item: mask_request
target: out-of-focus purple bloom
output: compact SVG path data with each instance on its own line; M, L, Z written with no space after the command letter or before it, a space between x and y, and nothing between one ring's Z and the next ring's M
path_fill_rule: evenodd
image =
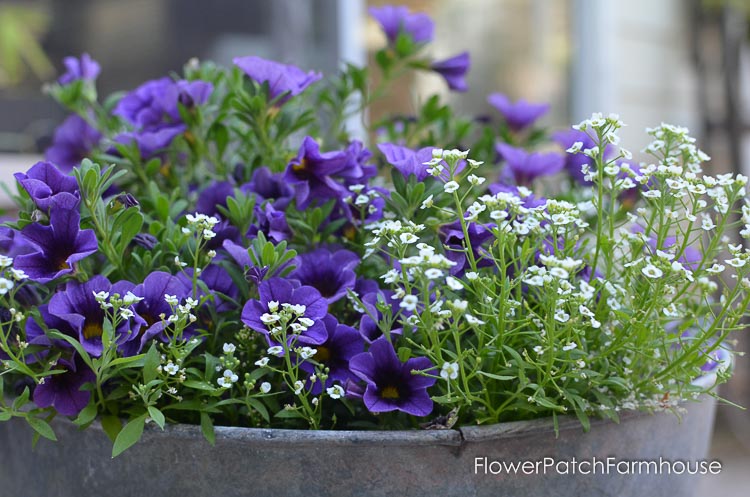
M311 391L315 395L320 394L324 387L330 387L335 381L345 385L347 380L357 380L349 368L349 362L352 357L364 351L364 341L360 334L353 328L339 323L333 315L327 314L323 320L327 335L326 341L314 347L318 351L311 359L330 370L325 385L320 380L313 383ZM315 373L315 365L308 361L300 362L300 368L310 373Z
M81 80L87 82L94 82L97 78L100 72L100 65L85 52L80 58L70 56L63 59L63 63L65 67L66 71L58 78L58 82L63 85Z
M553 133L551 138L565 150L571 148L577 141L582 143L581 150L591 149L596 146L595 142L586 132L578 130L572 129ZM580 153L566 153L565 160L565 168L571 176L578 182L582 184L592 184L592 181L585 179L582 170L583 165L588 165L593 171L594 167L594 161L582 152ZM611 145L607 145L604 154L605 159L611 158L616 149Z
M325 248L321 248L308 253L298 255L295 261L296 269L289 274L289 278L298 279L302 285L308 285L316 288L329 304L333 303L346 296L347 290L355 288L356 276L354 270L361 260L356 253L344 249L333 251Z
M264 166L255 170L251 180L240 187L243 193L253 193L257 195L259 204L266 200L270 200L276 210L284 210L291 201L294 196L294 192L290 185L285 181L283 173L271 173L269 168Z
M523 201L523 206L528 209L532 209L546 204L547 199L543 197L537 197L527 189L523 192L516 186L499 182L488 185L488 190L492 195L496 195L499 193L508 193L517 197Z
M288 65L254 56L233 58L233 63L238 67L251 79L261 85L267 83L269 87L269 98L277 105L283 105L292 97L300 94L309 86L322 78L322 74L314 71L306 72L293 65Z
M339 198L347 193L346 188L335 180L333 176L344 173L351 164L348 154L343 151L334 151L321 153L319 145L313 138L306 136L299 150L298 154L288 165L283 179L294 187L297 208L304 209L315 200L326 200L334 198Z
M14 176L20 185L28 193L32 200L39 209L45 211L49 210L54 200L63 193L78 197L78 184L76 178L68 175L59 170L55 165L49 162L38 162L25 173L15 173Z
M372 152L359 140L354 140L349 143L344 151L347 156L348 160L347 166L336 175L343 180L345 185L350 186L362 184L367 184L368 180L377 175L377 166L366 164L373 156Z
M523 149L500 143L496 145L496 151L505 161L512 174L514 179L518 185L529 186L537 177L557 174L564 167L564 158L559 154L553 152L547 153L529 152Z
M93 383L96 379L94 373L77 354L70 360L62 358L58 359L56 369L61 369L66 372L48 376L43 383L38 384L35 388L33 394L33 401L39 408L53 407L60 415L71 416L77 415L88 405L92 392L88 390L81 390L81 387L87 383Z
M380 7L373 7L369 8L369 13L381 26L389 42L394 43L401 32L406 33L415 43L426 43L432 41L434 34L434 23L428 15L423 13L410 13L408 8L404 6L398 6L387 5Z
M441 227L440 234L443 243L447 248L445 256L455 264L450 270L451 275L457 275L461 274L470 268L468 259L464 252L464 244L465 238L463 230L459 220ZM491 258L484 257L485 250L481 247L484 243L494 238L494 236L491 230L495 225L484 225L479 223L469 222L467 227L473 255L478 267L491 267L494 263Z
M143 233L138 233L131 242L148 250L152 250L158 243L158 239L154 236L149 234Z
M371 344L368 351L354 356L350 361L349 365L352 372L367 384L363 399L368 411L375 413L399 410L415 416L425 416L432 412L433 402L426 390L436 382L435 377L412 373L412 371L419 371L434 375L435 367L428 358L422 357L412 358L403 363L398 358L392 344L383 336Z
M325 342L327 334L323 319L327 313L328 303L315 288L308 286L300 286L296 280L288 280L280 278L271 278L261 282L258 288L259 294L259 300L251 300L246 303L242 311L241 318L242 322L253 330L266 336L268 343L272 345L279 345L279 335L272 335L271 330L279 324L273 316L281 312L291 312L293 316L292 321L302 325L306 328L295 335L290 328L287 332L287 341L290 345L297 343L312 345L317 345ZM309 326L299 322L303 318L310 321ZM287 311L285 304L295 306ZM294 307L302 313L294 312Z
M395 292L388 290L378 290L368 293L362 293L361 300L364 307L359 327L359 331L363 338L369 343L371 343L383 336L383 330L380 329L379 323L383 318L383 314L378 307L379 303L382 305L390 306L391 316L397 316L400 310L402 319L408 316L411 312L400 309L399 304L399 300L393 298ZM399 327L388 330L391 336L402 334L404 328ZM399 321L394 320L394 324Z
M197 212L212 216L220 214L218 207L227 207L227 199L234 196L234 185L226 181L212 181L207 187L202 190L196 203L196 210Z
M269 239L276 243L287 240L291 237L292 233L287 221L285 212L276 210L270 203L266 203L262 207L256 206L254 210L256 223L251 225L246 236L255 238L260 231Z
M487 99L488 103L497 109L503 116L506 122L511 129L515 131L520 131L530 126L537 120L549 111L550 104L537 104L521 99L514 103L506 96L500 93L494 93L489 95Z
M16 269L24 270L31 280L43 283L51 281L63 275L73 273L77 262L96 252L98 248L97 240L93 230L89 229L85 230L80 229L80 216L77 205L77 199L69 194L58 194L58 200L50 211L50 224L46 226L35 222L22 228L21 233L26 240L35 247L35 251L17 257L14 262ZM67 199L64 203L61 199Z
M13 257L14 258L20 255L31 253L36 251L35 246L27 241L21 234L20 231L15 230L5 226L0 226L0 253L9 257Z
M106 277L98 275L83 283L71 281L64 288L53 295L49 302L49 314L68 323L85 350L91 355L97 357L101 355L103 350L102 337L104 330L105 313L95 295L100 292L107 292L110 296L116 293L122 296L133 290L135 285L126 281L120 281L112 285ZM118 345L121 351L123 344L138 337L141 326L147 323L137 314L131 318L123 319L115 330L113 339Z
M64 172L69 172L75 167L79 166L82 160L88 156L101 140L102 134L94 128L84 119L75 113L67 117L54 133L51 146L45 151L46 160L58 165Z
M216 264L211 264L204 269L200 274L198 280L204 283L208 289L213 300L207 302L201 307L201 311L207 306L213 306L216 312L224 312L235 308L236 304L233 301L237 299L239 292L230 275L224 268ZM188 269L176 276L189 288L192 287L192 281L193 269ZM199 285L197 294L197 298L203 298L206 294Z
M423 181L429 174L426 170L430 168L424 164L432 159L432 152L435 147L425 147L416 151L406 147L390 143L382 143L377 146L383 154L387 162L394 167L406 178L413 174L418 181Z
M120 134L114 139L119 143L127 144L135 142L143 158L149 158L169 146L173 139L184 132L186 128L179 111L179 101L185 99L184 95L188 95L194 105L202 105L207 101L213 91L213 84L202 81L173 80L165 77L160 79L148 81L128 94L118 103L113 112L134 127L133 131Z
M165 319L173 314L173 310L165 299L166 295L175 297L182 303L184 299L191 295L190 288L178 277L162 271L156 271L149 274L140 285L136 285L131 291L135 295L143 299L132 306L132 310L145 322L140 328L136 336L122 345L121 350L125 356L131 356L139 353L147 346L148 342L155 338L167 343L169 337L164 333L169 324Z
M686 268L692 271L696 270L700 264L703 258L701 251L693 247L688 245L682 253L677 256L676 261L682 264ZM649 245L653 251L659 250L668 251L673 248L680 250L682 247L682 240L676 247L677 239L673 236L669 236L665 238L661 246L658 245L656 237L652 236L648 240Z
M465 77L469 70L470 66L470 56L468 52L464 52L460 54L441 61L432 62L431 69L442 76L446 81L450 89L455 91L464 92L468 90L468 85L466 82Z

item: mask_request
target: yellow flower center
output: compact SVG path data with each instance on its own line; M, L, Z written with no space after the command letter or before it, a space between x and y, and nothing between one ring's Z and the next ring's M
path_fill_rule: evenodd
M99 337L103 335L103 329L101 323L93 322L88 322L84 325L83 332L84 338L89 339L95 337Z
M302 172L306 170L307 164L307 160L306 158L302 158L299 163L300 164L294 164L291 168L296 172Z
M397 399L399 398L399 394L398 389L394 386L387 386L381 389L381 397L385 399Z
M324 346L318 346L317 351L314 357L314 359L321 363L325 363L330 360L331 356L330 349Z

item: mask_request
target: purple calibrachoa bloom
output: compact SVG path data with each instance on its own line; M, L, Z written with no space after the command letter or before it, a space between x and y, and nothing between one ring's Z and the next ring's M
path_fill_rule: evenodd
M142 283L134 287L130 292L143 299L132 306L132 310L145 322L138 331L137 336L120 346L124 355L129 356L135 355L141 352L149 341L155 338L165 342L170 338L164 333L169 324L166 319L174 313L164 297L167 295L175 297L181 302L191 295L191 289L178 277L162 271L156 271L149 274Z
M518 187L513 185L510 185L500 182L488 185L488 190L492 195L496 195L499 193L509 193L517 197L523 201L523 206L528 209L531 209L547 204L547 199L543 197L537 197L527 189L523 195Z
M285 181L283 173L272 173L268 167L263 166L255 170L251 180L247 183L243 184L240 188L243 193L254 193L258 198L258 205L266 200L270 201L276 210L284 210L294 197L294 192L290 185Z
M334 179L334 175L343 173L352 165L349 157L345 151L334 151L321 153L319 144L310 136L306 136L299 150L298 154L288 165L283 179L294 187L297 208L303 209L310 205L314 200L328 200L334 198L339 198L347 194L348 190Z
M369 13L381 26L389 42L394 43L400 33L404 33L411 37L414 42L419 43L426 43L432 41L434 34L434 23L428 15L423 13L410 13L408 8L404 6L398 6L387 5L380 7L373 7L369 8Z
M596 142L586 132L578 130L570 129L571 130L559 131L552 134L553 140L566 150L570 149L577 141L582 143L581 150L589 149L596 146ZM564 166L568 173L579 183L589 185L593 183L589 180L586 180L582 171L582 166L587 165L593 170L594 166L594 161L583 153L566 153ZM607 145L604 155L605 160L611 158L615 150L613 146Z
M309 86L322 78L322 74L314 71L306 72L296 66L285 64L255 56L233 58L233 63L238 67L251 79L261 85L267 83L269 87L269 99L279 106L287 102L291 97L299 95Z
M323 343L326 339L327 335L323 319L327 313L328 303L315 288L308 286L301 286L297 281L275 277L261 282L258 288L259 294L259 300L251 300L246 303L242 311L241 318L242 322L255 331L265 335L269 343L273 345L279 345L279 335L275 335L272 330L280 324L279 316L283 313L288 313L290 317L289 324L297 324L301 325L300 331L295 334L291 329L287 330L288 341L290 345L297 342L309 345L315 345Z
M134 142L138 145L141 155L145 158L151 157L168 146L175 137L183 133L186 128L179 111L179 104L188 101L193 105L203 105L213 92L213 84L202 81L173 80L167 77L149 81L128 94L118 103L113 112L134 127L133 131L120 134L114 140L125 144Z
M328 378L323 386L322 381L316 381L312 386L312 392L315 396L320 393L324 387L330 387L335 381L344 384L348 380L357 380L349 368L349 362L351 358L364 351L364 341L361 335L352 327L339 323L333 315L327 314L323 320L327 334L325 342L315 346L316 354L311 358L316 362L329 369ZM300 362L300 368L310 373L315 373L315 367L313 363L306 361Z
M58 79L59 83L64 85L81 80L87 82L94 82L100 73L100 65L85 52L80 58L70 56L63 59L63 63L66 70Z
M36 248L34 252L18 256L15 260L15 267L25 272L31 280L43 283L51 281L63 275L73 273L77 262L95 253L99 247L93 229L80 230L80 214L77 206L78 200L70 194L65 193L64 201L60 199L53 206L50 212L50 224L46 226L38 223L33 223L26 226L21 230L21 235Z
M432 151L435 147L425 147L416 151L407 147L389 143L382 143L377 146L383 154L387 162L394 167L406 178L413 174L418 181L422 181L430 175L426 170L430 168L424 164L432 159Z
M35 388L33 394L33 401L39 408L53 407L60 415L71 416L78 415L89 402L92 393L87 390L81 390L81 387L87 383L93 383L96 379L94 373L77 354L71 360L58 358L56 369L64 370L64 373L54 374L45 378L43 383L38 384Z
M464 252L464 244L465 236L460 221L456 221L440 228L440 235L443 243L447 248L445 255L449 260L455 263L450 270L451 275L459 275L470 269L469 261ZM482 256L487 253L481 246L495 237L492 232L495 224L485 224L470 222L467 226L467 230L472 248L473 255L478 267L489 267L495 264L490 257Z
M25 173L15 173L14 176L22 188L28 193L32 200L38 208L47 212L58 195L63 194L68 194L78 197L78 184L76 178L68 175L64 173L53 164L49 162L38 162Z
M520 131L530 126L549 111L550 105L531 103L523 99L520 99L514 103L506 96L500 93L493 93L488 96L487 101L500 112L508 125L513 131Z
M356 274L354 270L360 262L359 256L351 251L343 249L334 251L325 248L321 248L310 252L296 256L296 269L289 274L289 278L293 278L299 280L301 284L311 286L317 289L324 298L331 304L346 296L347 290L354 288L356 281Z
M552 152L547 153L531 152L506 144L496 144L496 150L506 163L517 184L523 186L529 186L537 177L557 174L564 167L564 158L559 154Z
M83 283L71 281L64 288L53 295L49 302L48 313L66 322L77 336L84 349L91 355L97 357L101 355L103 350L102 336L104 332L104 322L106 315L95 295L101 292L107 293L111 296L116 293L123 297L136 286L126 281L122 281L112 284L106 277L98 275ZM138 337L141 326L147 325L145 321L136 314L132 318L122 320L115 331L113 339L122 352L123 344Z
M227 207L227 199L234 196L234 185L227 181L213 181L200 192L196 205L195 210L200 213L213 216L219 214L218 207Z
M392 345L384 336L371 344L368 351L354 356L349 363L351 372L367 384L363 397L364 404L370 412L377 413L398 410L416 416L426 416L432 412L433 402L426 390L437 382L435 377L412 373L416 371L433 374L435 369L434 365L428 358L422 357L412 358L403 363L399 359Z
M54 133L51 146L45 151L45 158L56 165L64 171L69 172L80 164L83 159L89 156L93 149L97 147L102 137L101 133L93 127L84 119L76 114L67 117Z
M277 210L271 203L267 203L262 206L257 206L254 208L255 216L255 223L251 225L246 236L253 238L261 231L267 238L277 243L291 238L292 232L287 221L285 212Z
M378 307L379 300L389 306L391 311L391 316L397 316L400 311L402 320L412 313L399 307L399 300L393 298L396 292L389 290L377 290L372 292L363 294L361 300L364 307L364 311L360 320L359 331L360 335L370 344L384 335L377 322L382 320L384 316ZM403 328L392 328L388 331L392 335L401 335L403 332Z
M464 52L460 54L441 61L434 61L431 65L431 69L442 76L451 90L462 92L468 91L468 85L464 79L469 70L470 66L470 56L468 52Z
M234 309L236 305L235 301L239 295L239 291L228 272L223 267L216 264L209 264L200 274L198 281L203 282L206 286L212 298L200 307L199 313L209 306L213 307L216 312L225 312ZM193 271L191 267L176 276L190 289L192 286L192 277ZM196 299L202 299L206 294L199 285Z

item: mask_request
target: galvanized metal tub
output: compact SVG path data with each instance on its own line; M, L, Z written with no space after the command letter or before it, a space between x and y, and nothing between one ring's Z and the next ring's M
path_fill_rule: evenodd
M31 449L31 431L22 420L0 423L0 494L4 496L53 497L127 497L152 495L160 497L222 496L270 496L482 496L501 497L546 496L689 497L694 495L698 476L669 474L618 474L616 470L596 474L561 474L564 467L542 469L548 461L567 461L569 473L573 460L629 461L697 461L706 457L713 425L715 402L710 399L688 405L682 420L671 414L625 414L619 424L595 420L589 433L584 433L576 419L562 419L557 438L550 419L439 431L360 432L352 431L306 431L217 427L215 447L208 445L197 426L177 425L163 431L149 426L141 442L114 460L110 458L111 444L97 424L82 432L65 419L53 423L60 442L40 441L35 450ZM538 474L509 474L506 469L491 475L505 464L538 460Z

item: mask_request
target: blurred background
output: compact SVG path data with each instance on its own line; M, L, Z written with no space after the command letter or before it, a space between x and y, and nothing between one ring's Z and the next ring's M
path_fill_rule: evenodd
M558 130L589 116L593 111L616 112L629 125L621 134L629 149L638 151L647 141L642 129L664 121L688 126L712 158L712 173L739 172L750 175L750 0L405 0L390 2L369 0L17 0L0 0L0 180L7 181L13 172L27 168L46 147L54 129L65 114L40 91L43 84L59 75L63 56L88 52L103 66L98 86L101 95L132 88L142 82L178 70L191 56L229 64L234 56L254 54L330 73L343 61L366 64L370 55L385 42L382 33L366 15L367 6L397 2L427 13L436 20L436 40L430 47L436 59L469 50L472 58L468 94L449 94L439 76L427 74L405 82L372 113L404 112L429 94L440 93L463 113L481 115L489 112L485 95L500 91L512 97L553 104L544 124ZM705 495L745 496L750 494L750 416L747 411L720 405L712 455L724 462L724 472L705 481ZM724 397L743 406L750 406L750 360L738 358L735 378L721 390ZM747 333L736 348L750 351Z

